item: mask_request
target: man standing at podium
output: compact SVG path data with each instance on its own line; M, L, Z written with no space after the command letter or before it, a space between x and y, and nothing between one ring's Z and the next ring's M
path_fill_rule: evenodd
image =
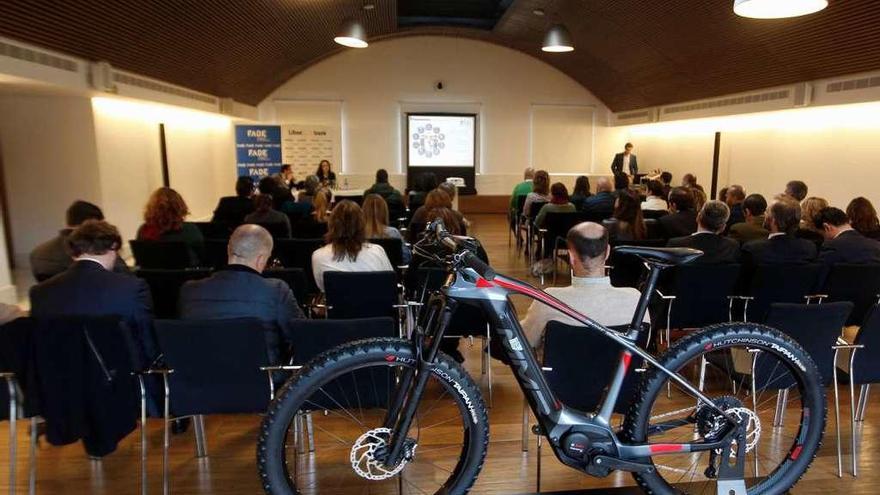
M632 177L634 177L638 174L637 155L632 154L633 144L628 142L625 145L624 151L616 154L612 162L611 167L612 173L615 175L626 173Z

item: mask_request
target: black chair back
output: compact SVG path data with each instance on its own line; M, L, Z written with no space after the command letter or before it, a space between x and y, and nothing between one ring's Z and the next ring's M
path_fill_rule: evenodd
M612 216L612 212L610 211L589 211L581 212L582 217L582 221L587 222L592 222L597 223L601 225L604 221Z
M298 304L306 308L309 301L309 296L307 276L303 270L299 268L272 268L264 271L262 275L266 278L271 278L284 280L293 292Z
M371 238L367 242L381 246L384 250L392 266L396 269L403 266L403 259L402 255L403 243L402 239L396 238Z
M659 222L656 218L649 218L645 217L644 222L646 229L646 239L659 239L664 238L664 234L663 229Z
M321 248L325 243L323 239L316 238L314 239L281 239L275 240L273 252L273 256L281 262L284 267L299 268L303 270L306 275L308 284L308 293L314 294L319 292L317 285L314 280L312 265L312 253L316 250Z
M327 234L328 228L328 224L319 222L313 217L310 215L303 218L295 224L292 224L292 237L298 239L313 239L322 238Z
M251 318L202 320L155 320L155 330L168 367L174 370L169 377L172 415L179 416L219 413L264 413L269 403L270 391L266 372L259 369L269 364L263 326L260 320Z
M228 239L206 239L204 243L204 249L205 257L203 265L215 269L219 269L225 267L228 263L228 252L227 254Z
M686 265L674 267L671 273L671 294L677 296L672 307L670 328L697 328L712 324L729 321L729 296L734 294L740 276L741 264L700 265Z
M775 303L771 305L767 315L766 324L783 332L800 344L812 358L817 365L825 385L832 385L834 361L834 346L853 307L851 302L837 302L818 305ZM759 354L756 370L756 385L759 389L763 386L776 389L786 388L794 384L792 377L780 378L778 372L773 375L771 370L779 361L768 356L763 361Z
M643 210L643 216L646 220L651 219L658 219L668 214L668 210Z
M182 269L191 266L191 256L188 246L183 241L153 241L129 240L130 244L137 266L141 268L160 269Z
M660 247L665 246L666 240L657 238L634 241L612 241L612 251L607 262L612 268L609 275L612 285L616 287L629 287L638 288L647 270L643 261L635 255L618 253L613 247L626 245L628 246Z
M329 271L324 273L324 288L329 318L343 319L379 317L395 316L397 310L392 305L398 304L397 275L394 271L372 272L349 272Z
M304 365L317 356L338 346L361 339L388 337L397 337L397 329L393 319L386 317L342 320L297 320L294 324L294 329L292 337L294 353L293 362L297 365ZM351 404L352 398L358 397L358 408L387 406L389 391L394 390L392 372L371 368L344 375L322 387L324 392L321 396L315 395L310 399L315 409L335 410L342 404Z
M234 226L224 222L190 222L193 224L199 229L205 239L228 239L230 236L233 229L234 231Z
M516 209L515 213L518 215L522 215L524 206L527 195L519 195L516 197L516 201L515 205Z
M837 263L831 267L825 281L824 286L820 292L829 296L828 301L849 301L854 304L854 308L847 323L849 325L858 325L863 322L868 311L877 301L880 293L880 265L852 264Z
M273 222L271 223L259 223L255 224L264 228L272 235L273 239L286 239L290 237L288 231L287 224L280 222Z
M567 406L586 412L595 411L603 398L607 384L611 382L619 363L621 347L606 337L583 326L574 326L551 320L546 327L544 337L543 366L553 370L544 372L547 381L557 398ZM624 413L632 400L641 376L633 371L644 366L642 359L632 358L621 392L615 405L615 412ZM649 338L647 324L638 337L637 345L644 350Z
M534 221L541 209L545 205L549 203L545 201L533 201L529 206L529 211L525 212L528 220L530 223Z
M39 414L39 399L35 382L36 378L32 368L32 342L36 321L28 316L10 321L0 327L0 370L15 374L15 378L23 393L24 405L24 417L30 417ZM3 390L0 394L0 402L6 401L4 405L0 405L0 419L8 419L8 401L7 384L0 380L0 386Z
M153 313L155 318L170 319L179 317L178 306L180 290L184 282L206 278L211 274L211 269L178 269L174 270L158 269L138 269L135 275L146 281L149 286L153 304Z
M811 294L816 288L823 269L821 265L812 264L804 265L790 265L779 264L775 265L757 265L751 275L745 294L753 298L749 303L746 317L749 322L763 322L772 303L785 303L800 304L805 302L804 296Z
M858 384L875 383L880 382L880 305L875 305L870 308L864 321L859 330L853 343L865 346L857 351L853 364L853 374L854 382Z

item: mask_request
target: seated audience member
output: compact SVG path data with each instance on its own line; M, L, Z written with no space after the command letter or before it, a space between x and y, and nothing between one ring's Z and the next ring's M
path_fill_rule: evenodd
M537 202L551 202L550 190L549 174L543 170L536 171L532 186L532 191L526 197L522 212L527 215L531 213L531 204Z
M644 210L665 211L669 208L664 193L664 188L662 183L655 180L653 180L648 182L647 186L648 194L645 201L641 203L641 209Z
M98 206L84 201L76 201L66 210L66 228L59 231L57 236L35 247L30 254L30 263L33 276L39 282L63 272L74 263L66 247L66 240L74 229L87 220L104 220L103 214ZM122 273L129 273L128 267L121 258L117 257L112 271Z
M365 198L371 194L376 194L384 199L389 210L399 211L403 211L403 195L396 189L390 185L387 171L383 168L376 171L375 179L375 183L363 193Z
M857 231L866 237L876 240L880 240L880 222L876 210L870 201L864 197L857 197L852 200L847 207L846 213L852 227Z
M64 272L30 289L31 315L36 318L46 318L70 316L119 316L132 333L133 339L140 347L137 366L149 366L159 354L152 328L152 301L147 283L139 278L113 272L122 241L117 228L103 221L87 219L66 238L67 247L73 258L73 264Z
M296 187L296 183L292 169L291 165L287 164L283 164L278 174L273 175L273 176L279 184L288 189L288 191Z
M584 201L582 209L583 212L597 215L597 217L608 218L613 214L615 198L610 180L606 177L600 177L596 183L596 194L591 196Z
M633 288L623 288L613 287L605 273L605 263L610 252L607 228L592 222L583 222L570 229L567 235L567 241L572 271L572 281L570 287L549 287L545 291L578 311L593 317L602 325L621 325L630 323L640 296L639 291ZM580 325L575 320L535 300L530 307L526 316L521 323L530 344L536 348L541 346L544 329L547 323L552 320L574 325ZM649 322L647 313L644 322Z
M697 217L698 231L688 236L672 238L668 242L668 247L683 247L696 249L703 251L703 255L695 259L691 264L713 264L736 263L740 260L740 247L738 241L721 236L726 227L729 214L729 207L721 201L708 201L699 212Z
M697 179L694 174L688 173L683 176L682 181L681 187L696 189L701 190L699 191L704 191L703 187L697 183Z
M706 202L707 202L708 198L705 192L701 189L693 188L689 188L690 191L693 197L694 202L693 207L694 211L699 211Z
M529 167L524 170L524 180L514 186L510 198L508 212L508 221L510 229L517 233L517 219L522 212L518 210L519 200L518 198L527 196L532 190L532 183L534 178L535 172L533 168Z
M784 193L799 202L803 201L806 197L808 192L808 188L806 184L802 181L794 180L787 183Z
M250 224L278 224L283 225L282 231L283 237L290 237L291 233L291 228L290 221L287 215L273 208L273 200L272 196L264 194L259 194L253 198L254 207L254 211L244 218L244 222Z
M441 182L437 187L437 189L447 193L450 199L450 207L455 213L459 221L462 225L465 231L470 224L470 222L458 211L451 207L455 204L452 202L456 199L457 190L456 186L449 182Z
M149 199L144 214L144 222L137 231L137 239L149 241L182 241L188 246L190 254L190 264L193 266L197 265L202 256L204 248L204 239L199 228L183 219L190 214L188 208L182 197L174 189L163 187L156 190Z
M643 240L646 236L646 228L640 204L640 200L634 191L626 190L619 190L617 196L612 218L604 221L603 224L608 231L610 239L616 241L624 241Z
M304 185L304 189L298 193L296 200L299 203L306 203L311 204L317 192L321 186L319 179L314 175L310 175L305 180Z
M413 188L409 192L407 196L407 204L410 211L414 211L424 205L428 194L438 187L438 181L436 175L432 172L425 172L420 174L415 178Z
M464 216L459 212L452 209L452 203L451 199L447 193L438 188L428 193L426 197L424 204L413 213L408 229L411 236L415 236L421 234L420 230L424 228L426 224L433 220L428 214L432 209L441 207L450 209L455 217L458 224L466 230ZM416 237L411 237L412 240Z
M614 191L620 191L628 189L630 185L630 179L628 175L621 173L622 174L617 174L613 176L614 184Z
M755 240L766 239L770 232L764 226L767 203L764 197L759 194L751 194L744 199L742 206L745 221L731 225L729 231L729 237L742 244Z
M815 260L817 252L816 245L807 240L798 238L794 235L799 223L801 210L797 201L787 196L779 196L770 207L765 223L769 231L768 238L749 242L742 246L743 261L752 265L767 264L800 264L809 263Z
M816 228L821 228L825 239L819 254L819 260L826 264L842 263L861 264L880 264L880 243L861 234L852 227L846 213L836 207L826 207L819 211L814 220Z
M668 198L670 192L673 186L671 184L673 179L673 175L667 171L665 171L660 174L660 180L663 185L664 191L663 198Z
M745 222L744 208L745 192L742 186L738 185L731 185L727 190L725 203L726 203L730 210L730 215L727 224L727 228L730 228L733 224Z
M333 209L328 224L327 245L313 252L312 257L313 274L318 287L322 292L324 288L323 274L328 271L362 272L377 271L393 271L392 266L382 247L366 242L365 223L363 212L357 204L349 200L343 200Z
M242 176L237 179L235 187L236 192L236 196L232 196L222 197L219 201L212 218L211 222L217 222L235 226L243 223L245 216L254 211L253 197L254 183L252 178L247 176Z
M334 171L332 171L332 164L326 159L320 161L314 177L318 179L320 187L335 188L336 186L336 175Z
M363 209L365 221L365 234L367 239L395 238L401 240L401 251L403 265L409 265L412 255L409 246L405 243L400 231L393 227L389 226L389 212L387 204L382 197L377 194L370 194L365 197L362 209Z
M569 200L575 207L577 211L581 210L586 199L591 196L589 178L584 175L577 177L572 193Z
M798 230L794 233L796 237L808 240L815 244L819 249L825 240L821 227L817 229L814 221L819 211L829 206L828 202L824 198L814 197L809 197L801 202L802 214Z
M212 274L209 278L187 282L181 287L179 303L181 319L223 319L247 317L257 318L265 323L265 334L270 364L281 364L287 355L286 350L291 342L293 320L305 317L292 291L284 281L261 276L271 256L274 241L267 230L257 225L242 225L233 232L227 247L228 265Z
M717 199L720 201L724 202L726 205L727 201L727 197L728 187L723 187L719 190Z
M293 198L290 190L283 184L278 176L266 176L261 179L258 184L258 190L259 194L270 195L273 199L273 205L275 209L281 211L285 208L285 204L290 202Z
M326 188L320 188L316 193L311 204L307 203L292 203L302 208L296 218L295 224L291 224L292 236L299 238L321 238L327 233L327 220L330 214L332 195L331 191ZM302 213L307 211L307 215Z
M574 206L569 200L568 192L566 186L562 183L553 183L550 189L551 200L540 209L535 220L535 225L540 228L543 228L547 213L555 212L577 212Z
M686 236L696 232L697 228L696 219L696 212L694 209L694 197L690 189L680 187L676 187L671 190L668 200L670 214L664 216L659 218L658 222L665 237L669 238Z

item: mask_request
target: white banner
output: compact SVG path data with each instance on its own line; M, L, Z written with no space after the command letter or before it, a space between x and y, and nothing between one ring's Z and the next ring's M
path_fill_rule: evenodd
M340 171L340 164L334 162L334 158L341 156L340 150L337 149L339 141L334 130L327 126L287 124L281 124L281 139L282 163L291 165L297 181L302 180L309 175L315 174L321 160L328 160L332 163L333 169L338 175Z

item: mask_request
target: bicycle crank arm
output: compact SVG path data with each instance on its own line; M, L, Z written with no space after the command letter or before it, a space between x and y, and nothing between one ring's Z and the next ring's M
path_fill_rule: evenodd
M598 456L594 457L591 463L594 468L599 469L614 470L640 473L651 474L656 468L652 465L601 455Z

